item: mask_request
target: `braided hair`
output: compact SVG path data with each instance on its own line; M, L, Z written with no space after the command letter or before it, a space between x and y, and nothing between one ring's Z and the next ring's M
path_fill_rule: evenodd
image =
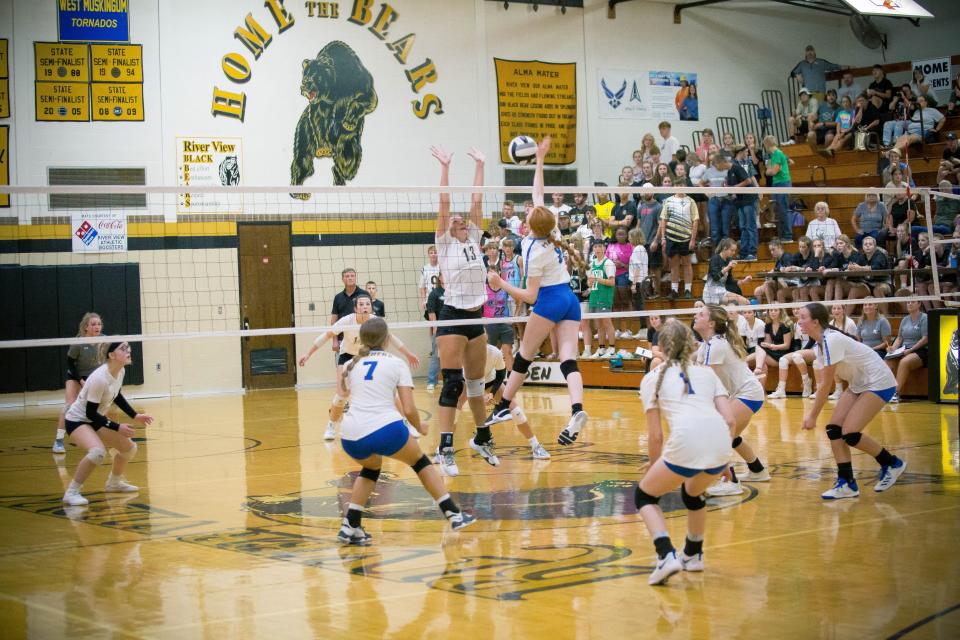
M348 387L349 376L358 361L369 355L371 351L382 349L389 337L388 327L386 322L382 317L372 316L361 325L359 333L361 344L357 355L352 358L345 368L342 377L344 388Z
M689 381L688 368L697 347L692 330L685 324L671 318L666 322L658 333L658 344L662 351L665 362L660 368L660 374L657 381L654 397L655 401L659 399L659 394L666 372L671 366L676 365L680 367L682 376ZM684 385L684 394L687 394L687 385Z
M736 322L730 322L730 318L727 310L720 306L711 304L707 305L710 321L714 322L715 330L716 334L725 338L730 345L737 357L741 359L745 358L747 354L745 345L743 339L739 333Z

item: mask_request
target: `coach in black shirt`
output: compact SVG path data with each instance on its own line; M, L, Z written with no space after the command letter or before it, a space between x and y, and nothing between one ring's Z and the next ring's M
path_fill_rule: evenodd
M369 295L366 291L357 287L357 274L355 269L348 267L342 271L341 276L345 288L334 297L331 313L330 324L334 324L337 320L354 312L354 302L355 298L361 295ZM342 337L340 333L333 342L333 348L334 352L339 351L339 342Z

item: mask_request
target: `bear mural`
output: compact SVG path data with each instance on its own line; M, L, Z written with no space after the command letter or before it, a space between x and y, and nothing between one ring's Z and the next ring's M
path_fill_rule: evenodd
M362 157L361 139L365 117L376 109L378 102L372 76L349 46L341 41L332 41L322 48L315 59L303 61L303 72L300 92L309 101L300 118L295 129L291 170L291 185L302 185L314 172L314 158L329 157L333 160L333 185L344 185L356 176ZM310 193L291 193L292 197L304 200L310 199Z

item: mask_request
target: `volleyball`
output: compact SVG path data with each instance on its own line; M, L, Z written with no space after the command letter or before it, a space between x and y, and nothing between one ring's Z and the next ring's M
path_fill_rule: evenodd
M511 160L518 165L526 165L534 161L536 157L537 143L532 137L522 135L514 138L509 144L508 150Z

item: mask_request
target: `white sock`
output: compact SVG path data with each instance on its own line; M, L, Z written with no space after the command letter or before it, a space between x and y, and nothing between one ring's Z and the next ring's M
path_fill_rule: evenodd
M675 292L679 292L679 283L677 282L672 282L671 285L671 290Z
M685 291L692 291L692 283L685 283Z
M539 445L539 442L536 436L532 436L528 441L531 447L535 447Z
M67 489L67 493L80 493L81 487L82 489L82 484L78 484L75 480L71 480L70 484L69 484Z
M801 379L802 383L807 384L810 380L809 375L801 375Z
M63 440L65 436L66 433L64 429L57 429L55 439L58 440Z
M785 390L786 382L778 382L777 391L783 391Z

